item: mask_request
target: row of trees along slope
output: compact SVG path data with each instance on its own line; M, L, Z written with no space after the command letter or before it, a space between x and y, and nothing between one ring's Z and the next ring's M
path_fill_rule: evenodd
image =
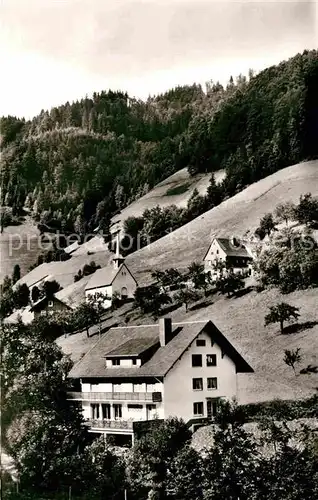
M156 97L149 97L146 102L130 98L123 92L108 92L94 93L92 97L43 111L29 122L9 116L1 119L3 159L2 172L3 186L1 204L12 207L18 213L25 204L43 223L54 220L58 227L81 233L91 230L97 224L106 226L112 214L146 192L157 183L181 168L187 167L192 174L225 168L227 175L222 186L229 197L247 185L283 167L318 155L317 122L318 97L316 91L318 83L318 52L314 50L299 54L287 61L267 69L256 76L231 78L226 88L219 84L207 83L205 93L200 85L178 87Z

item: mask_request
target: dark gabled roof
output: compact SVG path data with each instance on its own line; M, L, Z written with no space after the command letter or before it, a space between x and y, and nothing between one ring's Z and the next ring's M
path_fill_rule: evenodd
M52 301L56 301L55 300L70 308L70 306L63 301L59 299L54 295L53 296L49 298L46 296L43 297L33 304L30 310L33 312L34 311L40 309L41 311L41 309L42 304L45 308L45 303L52 300Z
M110 329L77 364L76 363L69 374L69 378L118 378L149 377L164 377L168 372L181 357L186 350L196 338L203 330L210 334L218 345L232 358L236 365L236 372L253 372L253 370L232 345L217 328L211 321L199 321L201 322L181 323L173 323L172 325L174 338L164 347L159 347L152 357L140 367L132 368L121 367L115 368L106 368L105 359L101 353L111 352L118 348L122 348L128 341L133 339L138 341L148 339L153 345L159 341L159 328L158 324L154 325L140 326L120 327Z
M228 238L216 238L216 240L224 251L226 252L227 256L242 257L246 258L247 257L251 258L244 245L239 244L237 247L232 244L230 239Z
M155 346L159 341L158 339L146 338L134 338L127 341L121 345L116 348L105 354L105 358L115 357L119 357L138 356L145 352L151 347Z
M243 244L239 244L238 246L233 245L233 244L229 238L214 238L205 255L203 260L205 260L208 253L214 240L215 240L226 254L229 257L237 257L253 259L249 253L246 248Z
M50 300L56 300L71 309L75 309L79 304L85 300L85 287L87 283L91 276L85 276L80 280L73 283L55 293ZM31 310L36 310L42 303L44 304L48 300L46 296L44 296L32 305Z

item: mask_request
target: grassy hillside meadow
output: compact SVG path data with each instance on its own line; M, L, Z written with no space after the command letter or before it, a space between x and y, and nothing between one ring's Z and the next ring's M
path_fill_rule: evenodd
M260 292L252 291L240 297L230 299L216 295L211 296L203 306L185 313L184 306L170 313L173 321L195 321L205 319L214 321L216 324L254 368L255 374L239 375L238 387L239 401L243 403L271 400L275 398L286 399L294 399L308 396L316 392L318 385L318 374L304 374L295 376L291 368L283 363L284 349L294 349L300 346L302 359L296 373L309 365L318 366L318 290L312 289L282 295L276 289ZM289 199L296 202L300 195L309 191L318 196L318 160L289 167L247 188L242 192L183 227L128 257L127 262L140 282L147 282L151 270L171 267L184 268L194 260L201 260L213 236L243 235L248 231L253 231L264 213L273 211L278 203ZM280 335L278 326L274 325L264 328L264 318L268 307L283 300L300 308L301 315L299 322L301 326L298 332L292 334ZM87 340L85 332L57 340L65 352L71 355L75 362L94 344L99 340L96 334ZM127 310L119 310L105 322L105 327L115 324L123 324ZM130 324L154 323L151 317L134 315Z
M142 215L143 211L154 206L158 205L162 207L173 204L182 207L186 206L188 200L195 188L197 188L200 194L205 195L211 174L198 174L193 177L189 175L187 169L182 169L158 184L145 195L122 210L120 214L113 217L112 222L119 222L119 226L130 216L135 216ZM29 267L36 261L41 249L38 244L39 231L38 231L35 223L28 217L25 223L18 226L11 226L4 228L4 232L0 236L1 265L0 270L0 284L6 275L11 275L15 264L19 262L22 276L26 273ZM82 245L78 245L72 253L72 257L94 253L105 252L111 258L107 244L98 235L93 238ZM225 175L224 171L219 171L215 173L216 182L221 182ZM13 251L10 253L10 239L11 237ZM18 249L21 236L23 243Z
M277 290L268 290L260 293L253 291L241 297L229 299L217 295L208 298L206 306L186 312L183 306L169 314L174 322L208 320L212 320L253 367L255 374L238 374L238 398L240 403L246 403L278 399L296 399L309 396L316 392L318 385L318 374L299 374L299 370L305 368L309 365L318 366L318 318L316 308L318 295L317 290L298 291L283 297ZM281 300L285 300L301 309L301 315L299 319L300 331L292 334L280 335L278 325L274 325L264 328L264 317L268 307ZM75 364L98 340L98 329L94 327L90 331L91 338L86 338L86 331L67 337L60 337L57 342L66 354L71 356ZM291 368L286 366L283 361L284 349L293 349L298 347L301 349L302 361L297 367L295 376ZM112 326L126 326L124 319L127 313L130 313L130 305L113 313L103 323L103 330ZM146 316L141 317L135 314L129 324L154 324L153 318ZM311 327L306 328L306 324L311 323Z
M39 245L39 232L36 226L29 217L26 222L18 226L9 226L4 229L2 234L0 234L0 284L6 275L11 275L15 264L20 264L21 275L24 275L28 270L28 268L36 262L38 255L42 253L42 251Z
M186 167L177 172L158 184L150 191L139 199L126 207L119 214L114 216L111 221L113 223L119 223L120 227L126 219L131 216L140 217L146 209L150 209L158 205L162 208L173 204L179 207L186 207L187 203L195 187L201 195L205 195L208 187L211 173L201 173L191 177ZM225 170L215 171L215 179L218 184L225 178Z
M151 271L155 269L165 269L171 267L181 268L186 267L193 261L201 261L213 237L218 236L234 236L241 237L248 232L253 233L257 227L260 219L265 213L272 212L279 203L289 200L297 202L301 194L309 192L316 196L318 195L318 161L310 161L288 167L248 187L241 192L194 220L150 245L128 256L127 262L136 275L140 282L147 282Z

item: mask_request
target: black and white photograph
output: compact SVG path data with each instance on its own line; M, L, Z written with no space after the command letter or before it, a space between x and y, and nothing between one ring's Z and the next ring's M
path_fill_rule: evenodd
M318 500L318 0L0 0L1 85L0 123L0 500Z

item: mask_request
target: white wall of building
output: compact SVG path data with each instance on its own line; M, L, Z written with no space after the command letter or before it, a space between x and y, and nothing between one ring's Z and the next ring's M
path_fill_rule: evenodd
M112 302L111 298L114 293L119 293L120 296L125 295L130 299L132 299L136 290L137 286L136 282L127 268L124 264L119 271L115 277L111 285L107 285L85 290L85 296L87 301L92 297L93 297L97 294L101 294L109 298L104 301L103 306L106 309L111 307Z
M81 392L95 392L99 393L126 392L150 393L155 392L163 392L164 388L164 384L162 382L148 383L145 382L141 383L125 382L124 380L119 383L108 382L103 381L99 383L93 384L88 383L84 382L81 383Z
M218 260L221 261L226 262L226 254L224 251L217 242L218 241L214 240L213 241L205 257L204 262L205 271L210 271L212 274L215 273L213 266Z
M131 299L132 297L133 299L137 286L137 285L134 279L125 265L123 265L120 270L117 274L112 283L113 293L117 292L121 295L124 288L128 289L127 290L127 297Z
M171 416L181 417L186 421L196 417L193 411L193 403L198 402L203 402L203 416L207 418L207 398L216 398L220 397L232 399L237 393L237 381L236 368L234 362L226 355L222 356L221 348L217 345L211 345L211 337L205 333L201 333L198 339L206 340L206 345L203 347L196 346L196 340L194 341L181 358L168 373L164 380L164 418ZM192 367L192 354L202 354L202 367ZM216 354L217 358L217 366L206 366L206 354ZM192 378L203 378L203 390L193 390ZM217 389L207 390L207 378L217 377Z
M141 366L141 359L137 358L136 360L136 364L133 364L133 359L131 358L121 358L120 361L120 365L113 365L112 360L113 359L106 359L106 368L118 368L118 366L125 367L136 367Z

